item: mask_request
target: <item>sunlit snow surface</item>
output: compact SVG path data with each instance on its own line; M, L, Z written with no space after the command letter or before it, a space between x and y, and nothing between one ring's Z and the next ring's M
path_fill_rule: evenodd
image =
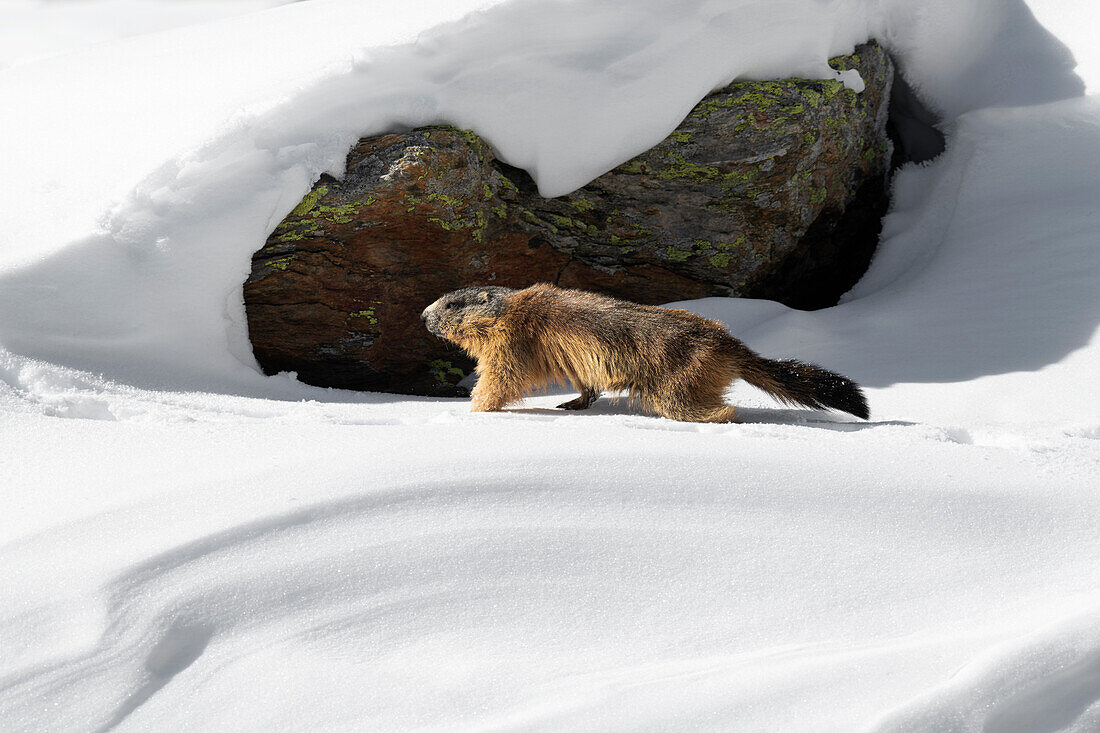
M213 20L276 6L294 0L0 0L0 69L119 39Z
M1098 13L1077 2L1035 2L1035 14L1070 45L1068 50L1017 1L806 0L417 2L386 6L316 0L191 28L134 38L0 71L0 440L0 730L325 730L456 729L1087 732L1100 727L1100 100L1080 93L1096 87L1094 48L1080 46L1084 83L1071 71L1084 29L1098 27ZM825 60L871 35L888 45L913 86L946 118L947 153L897 175L881 248L864 280L836 308L804 314L767 301L701 300L685 306L724 321L755 350L820 362L867 385L873 420L781 408L742 384L732 390L743 424L697 426L637 415L604 400L579 415L552 410L561 396L538 396L504 414L468 414L468 402L327 391L259 375L249 353L240 290L252 253L322 171L337 170L358 135L443 120L481 130L508 161L532 170L545 194L562 194L662 138L705 91L732 78L829 74Z

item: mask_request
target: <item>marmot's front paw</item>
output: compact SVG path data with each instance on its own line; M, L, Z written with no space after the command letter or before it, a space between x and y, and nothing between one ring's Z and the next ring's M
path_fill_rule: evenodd
M498 411L502 409L504 405L501 403L476 396L475 395L471 403L471 412L487 412Z

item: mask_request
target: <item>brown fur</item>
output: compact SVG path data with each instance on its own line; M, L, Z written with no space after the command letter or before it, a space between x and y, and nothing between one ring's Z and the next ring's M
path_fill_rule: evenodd
M477 361L479 380L472 394L472 411L495 411L522 399L527 392L556 382L572 384L582 395L559 407L585 410L605 391L629 391L631 401L652 412L678 421L727 422L734 420L735 408L724 402L724 394L731 382L740 377L785 403L843 410L864 418L868 416L865 398L857 385L840 375L797 361L774 361L761 358L728 333L723 325L683 310L641 305L592 293L539 284L520 291L497 287L469 288L446 294L422 312L428 330L461 346Z

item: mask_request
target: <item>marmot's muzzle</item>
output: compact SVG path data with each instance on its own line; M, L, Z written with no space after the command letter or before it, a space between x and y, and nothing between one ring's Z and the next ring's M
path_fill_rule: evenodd
M432 311L432 306L430 306L422 312L420 316L427 330L434 335L443 339L443 335L439 329L439 318L437 314Z

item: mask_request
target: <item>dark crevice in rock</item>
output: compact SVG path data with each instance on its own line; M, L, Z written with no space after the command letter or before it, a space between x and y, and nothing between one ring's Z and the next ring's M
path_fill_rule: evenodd
M321 382L338 383L345 389L377 391L391 391L388 379L370 367L370 363L343 352L342 348L336 344L319 345L307 358L295 358L279 353L267 354L257 351L256 356L268 366L266 373L295 372L300 381L311 384L317 384Z
M777 262L775 268L761 284L747 291L744 296L776 300L799 310L815 310L835 305L843 294L852 288L865 272L876 249L881 228L881 221L888 207L884 175L863 182L845 210L825 210L810 227L795 250Z
M925 104L895 65L895 71L889 105L889 115L886 130L894 146L894 153L891 162L891 171L908 162L923 162L933 159L946 149L946 138L939 128L943 120Z
M519 193L525 196L538 196L538 185L526 170L505 163L495 158L492 163L493 167L505 178L515 186Z

